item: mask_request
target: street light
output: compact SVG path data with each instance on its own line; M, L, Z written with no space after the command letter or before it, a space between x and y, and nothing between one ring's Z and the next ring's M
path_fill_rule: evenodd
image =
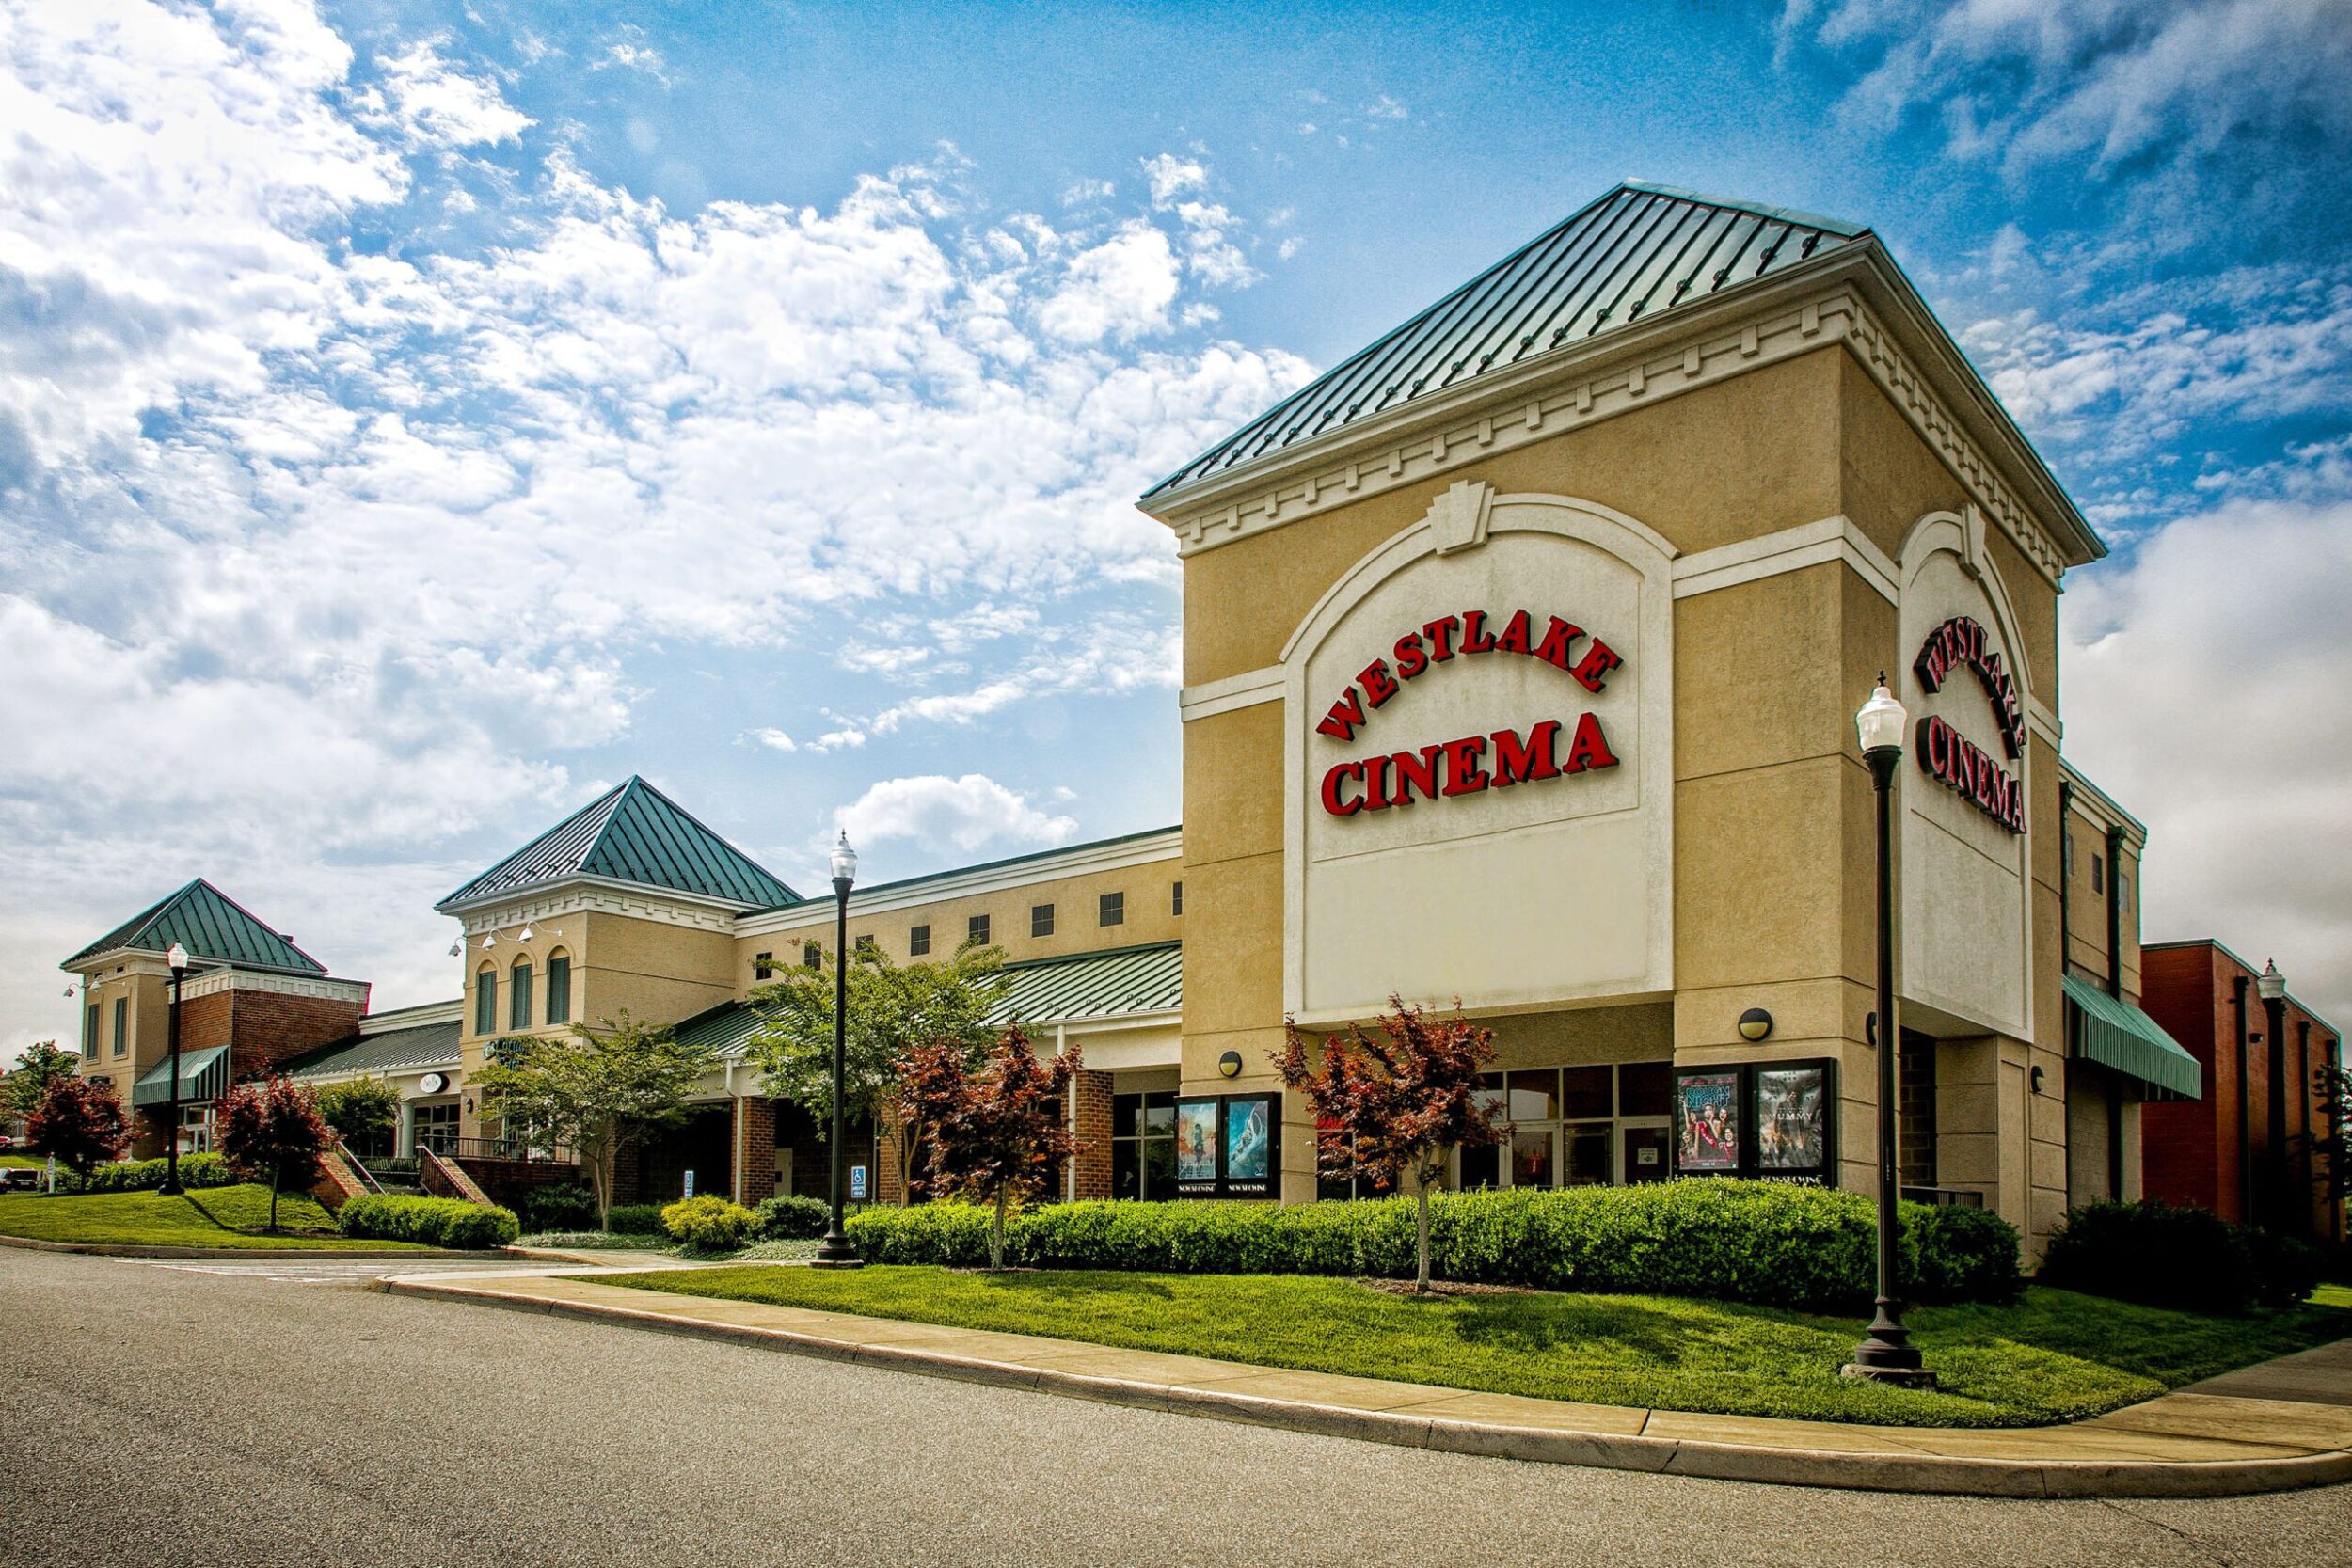
M844 1221L846 1134L844 1122L848 936L847 909L858 860L853 849L849 846L844 830L829 859L836 905L835 994L831 1134L830 1227L813 1261L820 1267L855 1268L863 1263L846 1234Z
M2287 1177L2287 1095L2284 1006L2287 984L2272 960L2266 960L2265 968L2254 983L2266 1015L2267 1093L2266 1098L2267 1146L2262 1164L2265 1191L2261 1193L2255 1222L2283 1232L2301 1228L2290 1224L2289 1184Z
M1876 1310L1867 1333L1842 1371L1844 1376L1916 1387L1932 1387L1936 1375L1924 1368L1919 1351L1910 1343L1896 1293L1899 1177L1896 1149L1899 1029L1896 1023L1893 957L1891 781L1903 751L1907 712L1888 689L1883 672L1868 700L1856 715L1857 735L1872 778L1876 828L1877 950L1874 1024L1877 1059L1878 1229Z
M183 1191L178 1177L177 1158L181 1129L181 987L189 965L189 955L183 945L175 941L165 957L172 978L167 1024L168 1071L168 1106L167 1134L167 1173L158 1190L163 1195L178 1195Z

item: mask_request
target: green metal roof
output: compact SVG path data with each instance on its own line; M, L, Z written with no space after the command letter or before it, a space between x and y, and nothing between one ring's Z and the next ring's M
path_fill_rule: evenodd
M1785 209L1627 181L1266 411L1151 488L1146 499L1215 477L1236 467L1521 362L1788 269L1816 254L1852 243L1869 231L1860 226Z
M72 971L95 955L123 949L163 954L176 942L197 961L324 975L326 968L199 877L77 953L59 967Z
M944 879L991 872L1009 867L1152 838L1180 831L1181 823L1166 826L971 864L870 884L860 884L855 891L859 899L866 898Z
M2078 976L2066 975L2063 984L2068 1006L2068 1037L2073 1055L2096 1062L2178 1097L2192 1100L2202 1099L2202 1069L2198 1060L2142 1010Z
M801 902L801 895L641 778L633 776L437 904L437 910L577 877L591 876L716 899L756 911Z
M1182 943L1170 942L1007 965L1002 973L1008 984L1007 995L990 1016L993 1023L1019 1022L1034 1026L1174 1012L1182 1006ZM732 1000L678 1023L674 1034L680 1041L707 1043L722 1058L741 1057L763 1021L758 1009L747 1003Z
M408 1027L349 1037L286 1062L280 1069L292 1078L317 1078L458 1065L461 1024L457 1019Z
M229 1048L225 1046L181 1053L181 1085L179 1098L183 1101L205 1101L216 1099L229 1087ZM170 1087L170 1059L168 1055L135 1082L130 1101L134 1107L168 1104L172 1098Z
M994 1021L1041 1024L1179 1011L1182 1006L1183 964L1181 942L1170 942L1008 965L1003 974L1009 984L1006 997L993 1016Z

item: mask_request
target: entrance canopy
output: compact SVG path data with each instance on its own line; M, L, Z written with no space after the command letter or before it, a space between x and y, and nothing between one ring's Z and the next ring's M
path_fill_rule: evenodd
M226 1046L181 1053L181 1081L179 1098L182 1101L208 1101L218 1098L229 1085L229 1050ZM172 1098L170 1084L170 1060L168 1056L135 1082L130 1101L135 1108L168 1104Z
M2192 1100L2201 1099L2201 1068L2196 1059L2141 1009L2074 975L2064 977L2071 1055L2098 1063L2177 1097Z

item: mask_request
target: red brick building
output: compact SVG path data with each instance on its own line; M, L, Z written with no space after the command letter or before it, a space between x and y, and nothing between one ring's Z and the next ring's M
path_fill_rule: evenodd
M2313 1156L2312 1134L2327 1135L2330 1111L2316 1093L2316 1071L2341 1062L2340 1031L2294 998L2272 968L2266 974L2210 939L2144 945L2142 952L2142 1007L2201 1063L2204 1091L2201 1100L2147 1105L2143 1110L2143 1183L2146 1196L2207 1208L2226 1218L2334 1243L2345 1239L2344 1204L2327 1199Z

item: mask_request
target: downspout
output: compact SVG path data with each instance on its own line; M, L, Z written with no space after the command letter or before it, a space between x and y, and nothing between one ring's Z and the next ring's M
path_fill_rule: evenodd
M2071 974L2071 884L2072 880L2071 838L2072 813L2074 791L2072 783L2061 777L2058 785L2058 816L2060 860L2058 889L2060 929L2061 1024L2062 1049L2068 1063L2070 1095L2072 1091L2072 1064L2075 1054L2076 1007L2063 992L2063 979ZM2065 1180L2071 1205L2073 1190L2073 1139L2070 1133L2065 1143Z
M2121 860L2124 835L2121 827L2110 826L2106 835L2107 866L2108 872L2106 892L2108 963L2107 989L2110 996L2120 1000L2122 994L2121 984L2121 940L2122 927L2120 895Z
M2297 1071L2301 1113L2304 1128L2299 1143L2296 1166L2299 1180L2296 1227L2299 1233L2312 1234L2317 1229L2309 1223L2311 1201L2314 1183L2312 1155L2313 1134L2311 1081L2311 1022L2308 1019L2298 1022Z
M2233 978L2236 1065L2239 1223L2250 1225L2252 1217L2249 1086L2248 1062L2247 993L2251 980L2242 973Z

